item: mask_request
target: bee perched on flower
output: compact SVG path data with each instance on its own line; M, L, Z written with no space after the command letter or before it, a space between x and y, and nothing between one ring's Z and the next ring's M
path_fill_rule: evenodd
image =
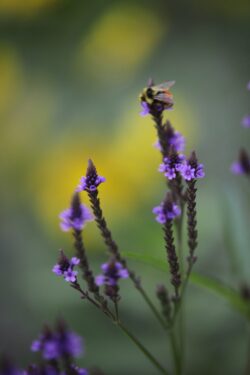
M140 94L140 98L142 109L141 115L144 116L151 112L152 110L156 110L160 112L172 109L174 103L172 94L169 90L175 83L175 81L167 81L162 83L158 85L154 85L154 83L150 80L147 87L143 89L142 93Z

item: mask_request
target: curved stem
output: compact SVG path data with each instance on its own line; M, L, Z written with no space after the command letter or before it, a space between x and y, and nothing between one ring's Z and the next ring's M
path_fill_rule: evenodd
M145 301L151 310L154 314L157 319L165 330L169 329L168 328L168 327L161 315L147 294L144 289L140 286L138 289Z
M127 337L129 337L131 341L133 341L136 346L140 349L153 365L158 369L161 374L169 375L169 372L164 368L161 365L155 358L145 347L127 328L119 321L115 322L124 333Z

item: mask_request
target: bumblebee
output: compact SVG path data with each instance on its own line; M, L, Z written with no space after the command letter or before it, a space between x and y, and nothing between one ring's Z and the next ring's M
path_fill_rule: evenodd
M159 103L163 105L164 109L168 109L172 107L174 103L173 100L173 96L171 92L169 90L175 83L175 81L167 81L155 86L152 82L141 92L140 98L141 102L145 102L149 105L151 105L155 103Z

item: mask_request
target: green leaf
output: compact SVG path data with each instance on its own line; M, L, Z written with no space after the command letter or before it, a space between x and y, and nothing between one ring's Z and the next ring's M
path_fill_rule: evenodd
M198 273L192 272L190 276L190 282L197 286L204 288L217 295L225 299L229 303L238 311L248 319L250 320L250 304L244 300L242 298L239 293L230 287L215 279L207 276L204 276ZM168 272L168 268L166 260L159 259L146 254L131 252L123 252L123 256L127 258L132 259L149 265L159 270L164 272Z

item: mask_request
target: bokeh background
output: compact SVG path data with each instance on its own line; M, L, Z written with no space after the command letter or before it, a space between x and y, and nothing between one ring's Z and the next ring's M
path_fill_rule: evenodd
M108 181L100 187L103 207L114 235L123 250L149 254L159 258L165 257L160 226L155 221L150 210L162 200L165 188L164 178L156 171L161 157L153 147L156 137L151 119L139 117L138 95L150 76L157 82L175 79L175 110L167 114L177 130L187 137L187 152L195 148L206 169L206 179L199 182L198 203L199 234L199 260L195 269L203 274L213 276L237 288L242 281L249 281L250 256L249 251L249 187L244 179L230 175L230 166L242 145L249 146L250 132L240 126L242 117L250 111L250 93L245 89L250 77L250 4L248 0L230 1L134 1L0 0L0 201L1 229L0 294L1 298L0 321L0 352L9 352L21 367L36 357L27 349L45 321L53 323L58 316L63 316L74 330L85 336L86 356L79 363L84 366L98 365L109 375L143 374L154 375L155 371L137 349L101 315L86 304L61 280L50 272L61 246L69 255L73 253L70 235L59 232L58 214L68 206L72 192L86 168L87 160L90 156ZM186 306L187 334L187 374L242 374L246 361L246 323L242 317L217 296L194 286L190 286ZM165 364L170 364L168 343L158 324L129 282L123 281L121 309L125 321ZM105 260L105 249L93 222L86 227L85 239L93 267L98 273L99 264ZM167 275L150 267L131 261L153 297L156 283L169 280Z

